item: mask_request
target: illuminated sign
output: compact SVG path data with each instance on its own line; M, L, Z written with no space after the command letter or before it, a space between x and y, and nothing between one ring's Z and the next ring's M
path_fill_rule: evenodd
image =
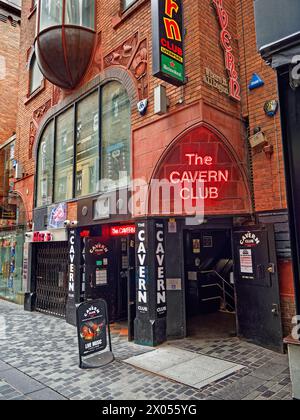
M34 232L33 237L33 242L49 242L53 241L53 235L49 232Z
M220 186L229 181L230 177L230 173L228 169L218 169L214 168L216 163L214 158L211 156L202 156L195 153L186 153L184 157L185 170L181 171L177 170L170 173L169 178L172 184L181 184L180 193L181 200L196 200L200 199L205 200L217 200L220 196ZM195 184L199 184L197 188L194 188Z
M153 76L165 81L176 86L182 86L185 82L185 69L184 46L183 8L182 0L152 0L152 19L153 41Z
M238 162L226 144L218 134L203 125L193 129L184 134L168 151L155 172L153 177L156 181L155 194L159 197L159 206L151 209L152 214L162 214L170 216L202 214L203 209L208 214L225 214L230 212L241 213L247 212L251 203L246 178Z
M223 0L212 0L216 10L219 22L221 29L220 39L222 48L224 49L225 57L225 66L227 71L229 75L229 96L235 100L241 101L241 97L240 95L241 91L240 84L238 78L238 74L236 66L235 58L232 45L232 36L228 29L229 21L229 16L223 5Z
M125 236L129 235L134 234L136 233L136 229L134 225L128 225L124 226L117 226L111 227L110 234L111 232L111 236Z

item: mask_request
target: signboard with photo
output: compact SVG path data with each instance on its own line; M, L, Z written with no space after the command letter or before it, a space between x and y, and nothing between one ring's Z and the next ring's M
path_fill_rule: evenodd
M79 349L80 368L96 368L109 363L114 359L112 352L111 340L109 327L107 305L105 301L99 298L98 300L88 301L79 305L77 308L77 329ZM85 358L88 356L92 356L97 354L97 358ZM109 352L103 353L107 348L109 345Z

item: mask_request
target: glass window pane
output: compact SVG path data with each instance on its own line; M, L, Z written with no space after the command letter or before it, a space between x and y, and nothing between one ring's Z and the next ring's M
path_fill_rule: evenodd
M76 135L77 139L77 153L76 176L76 196L78 197L83 196L97 192L97 183L99 179L99 130L98 126L99 114L99 106L98 91L97 91L78 103L77 114L77 131Z
M73 194L73 167L74 145L74 111L72 107L69 110L65 112L57 118L56 148L55 165L55 181L54 188L55 186L54 202L61 202L72 198Z
M123 7L125 10L134 4L137 0L123 0Z
M63 8L63 1L61 0L41 0L40 3L40 31L41 31L49 27L62 24Z
M101 126L102 130L102 146L101 157L102 179L106 180L103 185L107 184L107 188L113 188L127 186L130 179L130 152L131 114L129 98L125 89L119 82L111 82L104 86L102 90L101 106L102 118Z
M30 70L30 94L34 93L39 87L40 89L43 80L43 76L38 66L36 56L34 56L31 61Z
M66 12L65 23L70 24L87 27L95 30L95 4L94 0L66 0Z
M45 130L39 145L38 158L37 188L37 207L45 206L52 203L52 195L53 173L53 155L54 133L54 122L52 121Z

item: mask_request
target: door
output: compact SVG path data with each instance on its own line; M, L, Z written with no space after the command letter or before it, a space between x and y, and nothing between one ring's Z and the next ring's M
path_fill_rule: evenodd
M128 259L129 263L128 276L128 340L133 342L134 338L134 321L136 317L136 277L135 272L136 274L135 267L135 239L132 234L128 239L129 243L128 244Z
M283 352L283 336L281 316L279 287L274 229L272 225L268 225L265 227L250 227L246 229L241 229L234 232L235 275L237 315L238 334L251 342L276 351Z
M68 246L67 242L55 242L51 243L40 243L36 245L36 269L35 273L36 285L36 311L63 318L65 318L66 312L66 305L68 289Z

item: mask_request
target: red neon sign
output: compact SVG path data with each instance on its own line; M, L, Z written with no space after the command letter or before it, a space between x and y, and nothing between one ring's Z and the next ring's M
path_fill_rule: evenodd
M240 84L238 78L238 73L236 69L235 58L233 52L233 48L231 44L232 36L228 30L229 18L228 14L223 5L223 0L213 0L213 3L216 9L221 29L220 39L222 47L225 53L225 67L228 72L229 76L229 96L238 101L241 101L241 95L240 97L241 89Z
M136 227L133 225L127 225L123 226L115 226L110 229L111 236L125 236L133 234L137 233L136 232Z

